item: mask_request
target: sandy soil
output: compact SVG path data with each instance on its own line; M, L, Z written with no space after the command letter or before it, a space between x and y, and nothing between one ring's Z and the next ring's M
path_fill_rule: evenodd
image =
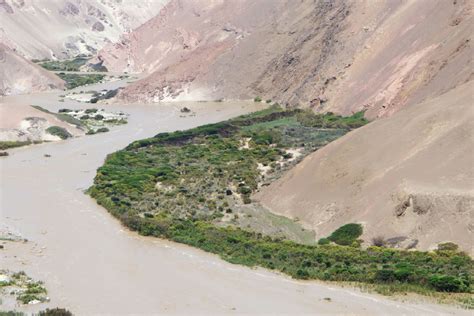
M140 314L304 314L390 314L394 315L451 314L469 314L463 310L424 303L417 304L396 302L386 298L313 282L300 282L263 270L254 270L224 262L213 255L181 245L161 240L141 237L129 232L83 192L92 182L96 168L100 166L108 153L123 147L132 141L154 135L158 132L187 128L205 123L218 121L253 110L263 105L252 103L195 103L184 104L197 115L181 118L179 110L183 104L153 106L147 105L109 105L107 110L130 112L129 124L113 128L109 133L77 138L62 142L45 144L12 150L10 156L0 161L1 186L0 205L0 221L28 239L28 243L6 243L2 253L1 268L24 270L33 278L45 281L51 298L50 306L62 306L70 309L79 315L104 314L119 315ZM73 109L85 106L77 103L58 103L54 94L35 95L36 103L51 110L66 106ZM22 308L30 311L40 309L43 305ZM51 154L50 158L43 157L45 153Z

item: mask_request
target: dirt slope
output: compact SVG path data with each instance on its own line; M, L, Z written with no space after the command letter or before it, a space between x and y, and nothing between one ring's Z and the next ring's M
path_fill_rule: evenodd
M64 81L62 80L54 74L45 70L39 66L32 63L20 56L10 49L1 43L0 44L0 96L16 94L22 94L53 89L64 89Z
M29 59L35 58L39 59L56 57L61 58L74 56L81 53L87 54L94 53L110 41L117 41L122 34L141 25L157 14L167 0L65 0L0 0L0 41L15 49L21 54Z
M472 254L474 203L474 119L473 98L474 84L473 80L436 98L404 109L388 118L380 119L350 133L309 156L282 178L259 193L257 198L274 212L293 218L298 218L306 225L316 230L318 236L323 238L342 225L351 222L363 222L365 232L362 238L368 242L375 235L393 239L394 244L404 247L430 248L443 241L454 241Z
M138 100L152 102L173 98L188 99L252 98L258 95L290 105L312 106L321 111L329 110L345 113L366 109L369 117L388 116L404 106L444 92L472 78L472 1L429 1L297 1L283 0L241 1L172 0L157 16L127 36L119 43L107 46L98 54L107 67L116 71L151 72L150 76L124 90L120 97L131 101Z

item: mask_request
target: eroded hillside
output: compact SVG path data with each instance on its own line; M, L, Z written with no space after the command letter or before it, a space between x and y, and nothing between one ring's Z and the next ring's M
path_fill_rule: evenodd
M111 41L117 41L122 34L136 28L157 14L166 0L142 0L138 1L128 0L117 1L111 0L0 0L0 41L29 59L58 58L72 57L81 54L93 54L107 43Z
M108 68L118 71L149 72L150 76L124 90L120 97L129 101L142 101L153 102L172 99L217 99L226 98L249 99L258 95L288 105L310 106L319 111L329 110L346 114L364 109L369 117L387 116L405 106L442 93L472 78L471 56L472 48L470 43L472 18L471 1L329 1L207 1L173 0L153 19L123 38L120 43L107 45L98 55Z

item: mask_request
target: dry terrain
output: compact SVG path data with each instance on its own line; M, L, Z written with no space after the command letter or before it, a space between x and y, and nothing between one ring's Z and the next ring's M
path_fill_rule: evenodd
M157 14L166 1L162 0L143 0L137 1L129 0L5 0L0 0L0 41L29 59L58 58L72 57L81 54L93 54L104 45L109 42L119 40L121 35L139 26Z
M97 58L113 71L148 72L150 76L124 90L120 97L126 100L151 102L174 99L203 99L212 100L224 98L249 99L258 95L288 105L310 106L319 111L329 110L345 114L364 109L369 117L388 116L405 106L442 93L472 78L472 1L464 1L295 1L281 0L243 1L172 0L152 19L123 38L119 43L106 45Z
M15 94L21 94L54 89L60 89L64 88L64 81L52 73L39 66L34 64L22 57L12 50L0 42L0 96Z
M363 222L365 233L362 237L369 244L372 237L381 236L392 242L393 246L432 249L440 242L451 241L457 243L466 251L473 253L472 245L474 225L473 220L474 198L474 139L473 82L471 81L438 97L405 109L388 118L380 119L358 130L351 132L309 156L282 178L261 191L258 195L263 204L278 214L300 219L307 227L314 229L318 237L324 237L346 222Z

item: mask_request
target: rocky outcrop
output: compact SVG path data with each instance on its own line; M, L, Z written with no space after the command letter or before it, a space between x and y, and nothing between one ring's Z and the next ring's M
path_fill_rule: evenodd
M152 102L161 100L190 98L211 100L225 98L249 99L256 96L277 101L285 105L313 107L317 111L332 111L346 114L365 109L369 118L388 116L406 106L443 93L473 78L472 66L471 27L473 22L470 1L292 1L287 0L237 1L173 0L157 16L115 44L107 45L98 55L107 68L118 71L147 72L150 76L130 86L121 93L121 97L130 101ZM211 55L201 53L217 46L222 49Z
M64 89L64 81L51 72L47 71L41 67L32 63L20 56L4 45L0 43L0 96L29 93L54 89Z

